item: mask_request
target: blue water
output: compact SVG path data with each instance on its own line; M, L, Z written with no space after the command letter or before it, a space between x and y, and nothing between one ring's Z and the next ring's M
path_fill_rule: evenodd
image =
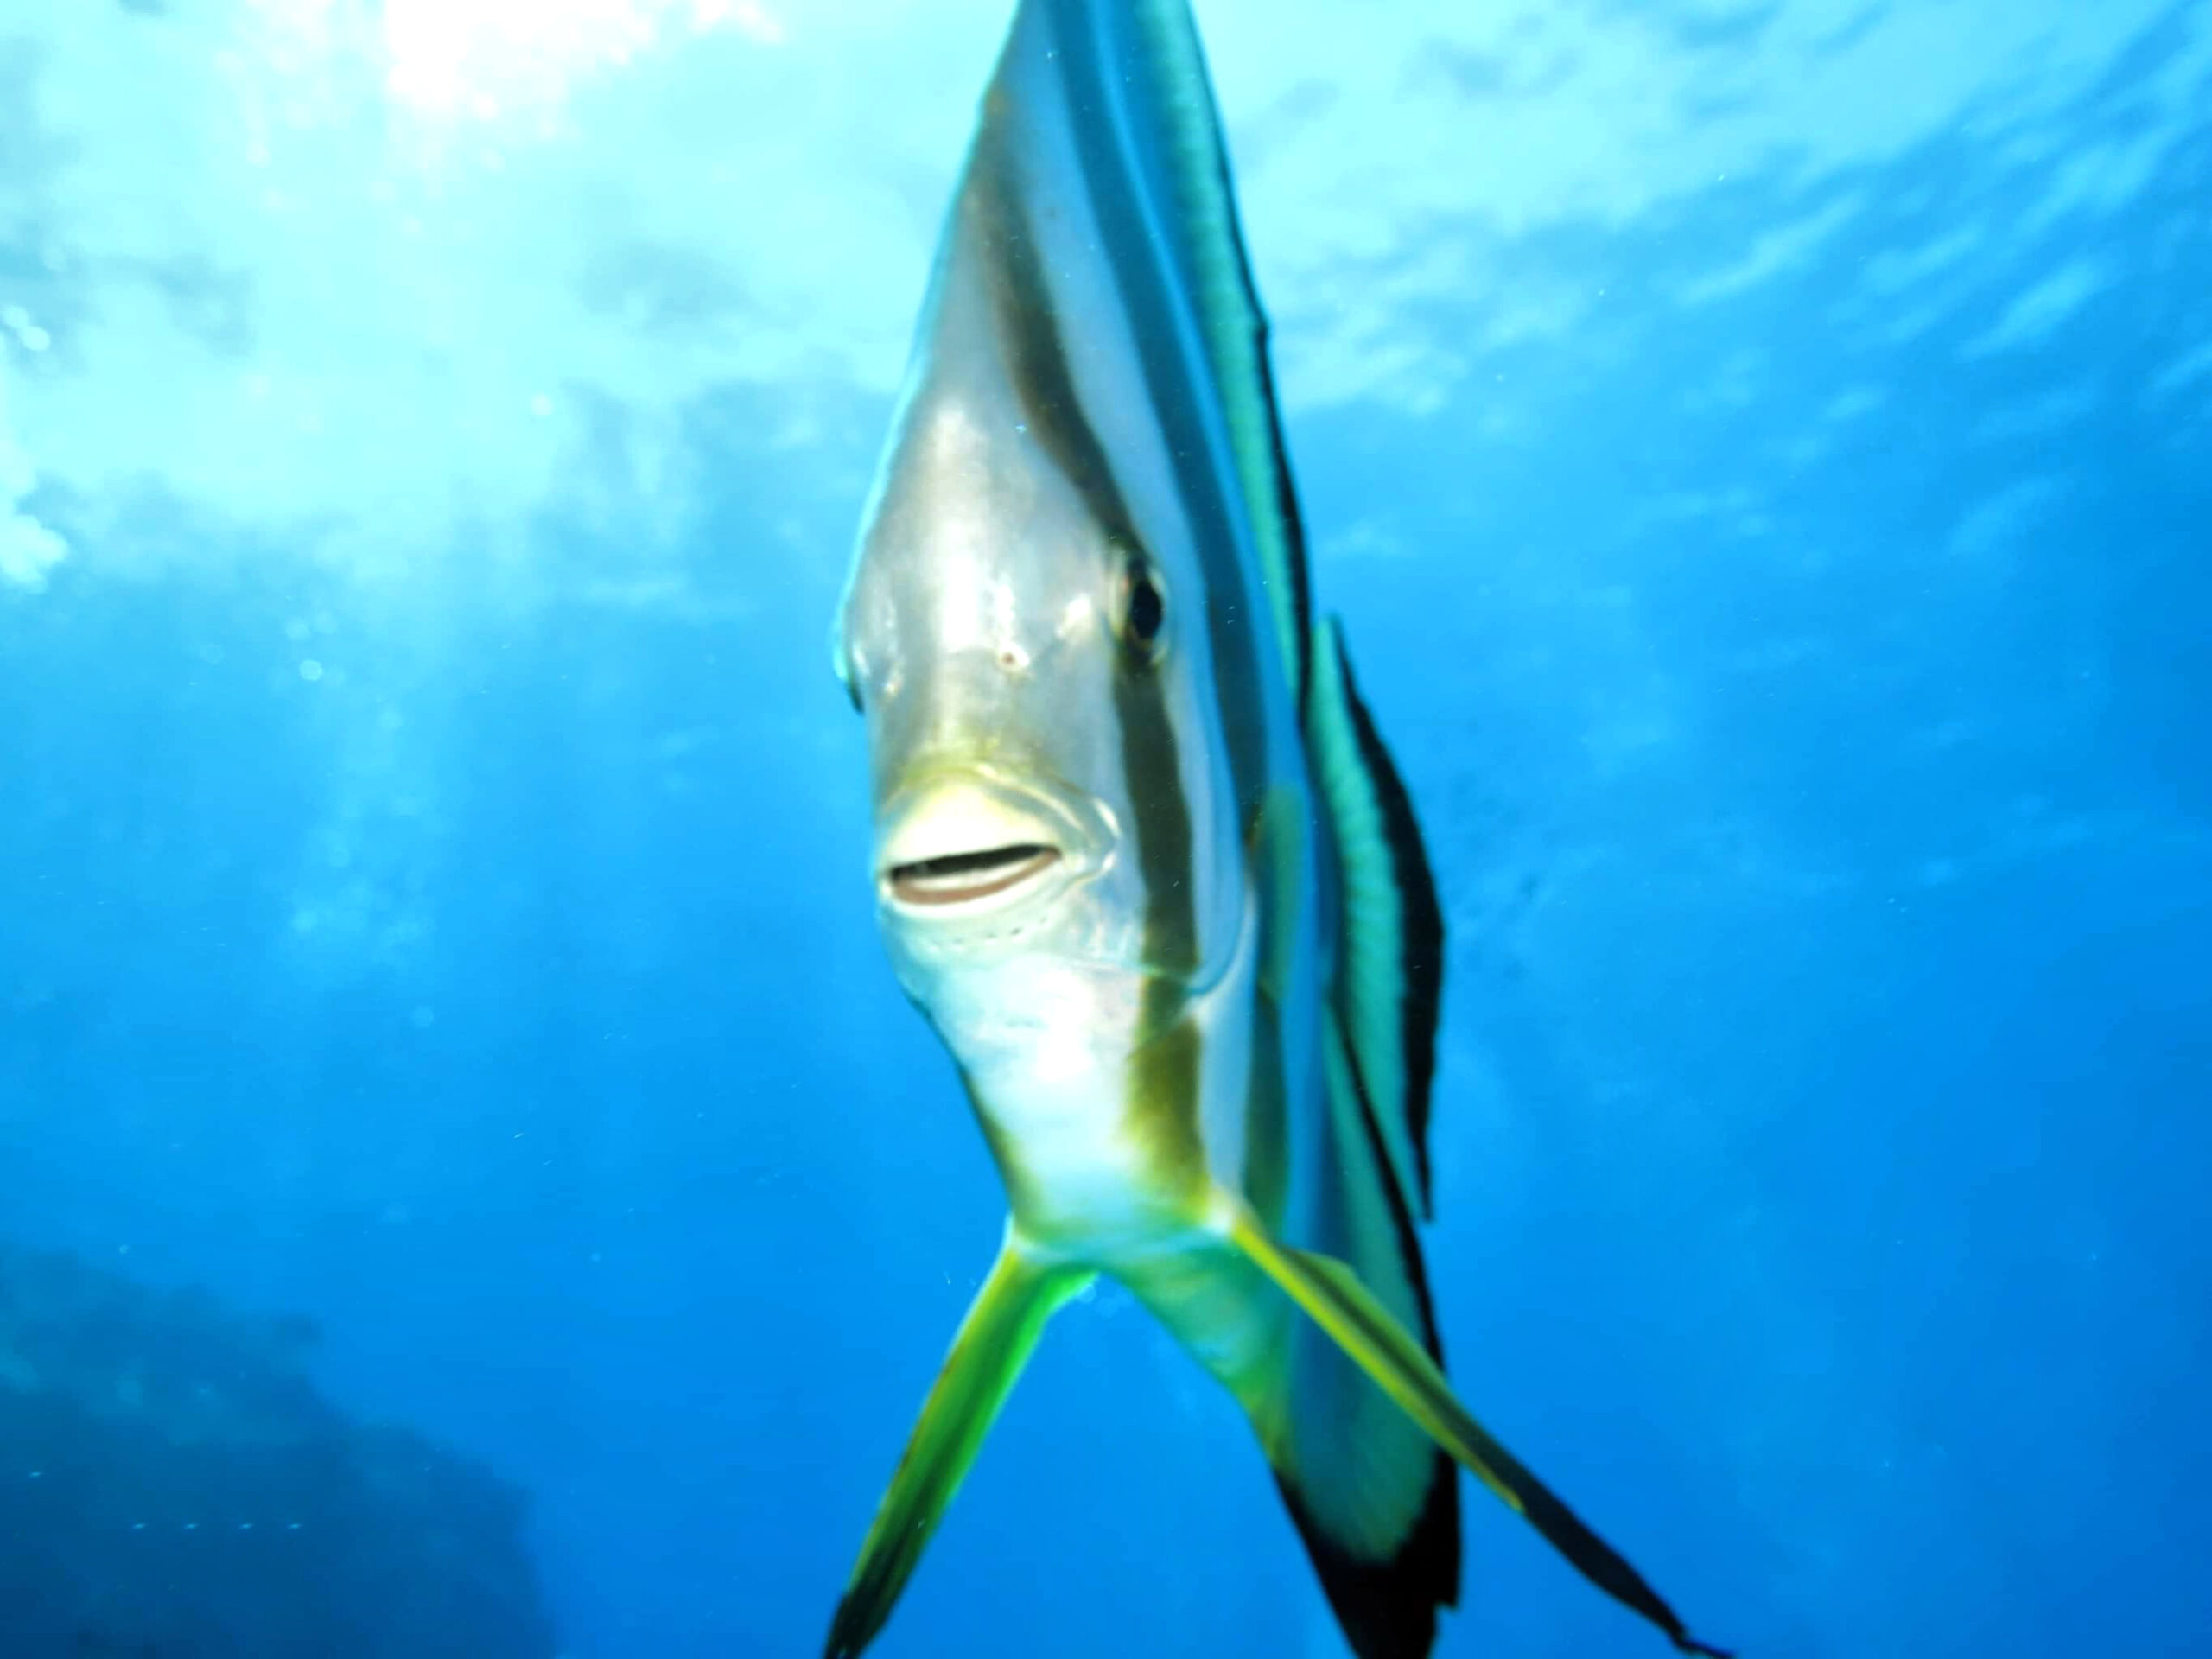
M1801 4L1380 9L1365 25L1223 0L1199 6L1237 156L1316 566L1426 823L1451 923L1430 1268L1454 1376L1474 1407L1713 1638L1756 1656L2197 1655L2209 1640L2212 1127L2212 5ZM998 1235L1001 1196L943 1055L891 982L870 912L862 734L829 673L826 631L937 222L1006 7L947 7L943 29L895 7L599 7L658 26L618 54L576 5L513 9L158 3L58 10L0 3L0 1236L323 1325L317 1380L351 1410L408 1421L525 1487L545 1588L575 1659L811 1652L921 1395ZM892 1654L1338 1654L1328 1613L1236 1410L1126 1297L1109 1288L1055 1324L882 1641ZM1664 1650L1471 1485L1465 1598L1438 1652L1565 1656ZM422 44L445 15L479 20L463 49Z

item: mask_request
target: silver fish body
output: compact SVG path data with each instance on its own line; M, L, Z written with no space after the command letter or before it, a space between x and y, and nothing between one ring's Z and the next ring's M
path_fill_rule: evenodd
M954 198L835 634L836 669L868 724L879 920L895 973L957 1065L1008 1194L1007 1231L877 1516L830 1633L830 1655L858 1654L880 1628L1052 1310L1099 1271L1124 1281L1244 1406L1349 1639L1364 1659L1425 1655L1459 1584L1456 1459L1548 1534L1584 1571L1694 1649L1671 1611L1465 1414L1446 1382L1414 1222L1429 1205L1425 1133L1441 968L1442 925L1411 804L1354 683L1340 631L1312 619L1301 534L1211 91L1184 0L1023 0Z

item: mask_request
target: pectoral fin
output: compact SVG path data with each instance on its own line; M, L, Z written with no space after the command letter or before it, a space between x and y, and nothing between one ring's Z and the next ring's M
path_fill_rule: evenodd
M960 1326L861 1548L860 1556L832 1622L824 1659L856 1659L880 1630L1052 1313L1090 1281L1091 1274L1037 1262L1027 1254L1012 1230Z
M1230 1243L1310 1317L1376 1384L1444 1449L1533 1526L1591 1581L1659 1627L1681 1652L1728 1659L1726 1653L1693 1638L1673 1611L1633 1568L1473 1419L1424 1349L1370 1294L1345 1264L1332 1258L1278 1245L1243 1205L1235 1205L1228 1227Z

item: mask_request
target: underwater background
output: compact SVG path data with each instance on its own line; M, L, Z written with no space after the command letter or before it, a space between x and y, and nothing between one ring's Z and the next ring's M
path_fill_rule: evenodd
M257 1623L270 1597L334 1581L301 1541L346 1529L359 1651L659 1659L816 1652L861 1532L999 1230L1003 1198L946 1058L897 990L874 931L862 730L830 673L828 627L954 173L1011 6L1001 0L0 0L0 1655L319 1653ZM1201 0L1315 564L1423 820L1450 926L1430 1274L1460 1392L1711 1638L1758 1657L2211 1653L2212 1090L2212 3L2006 0ZM1052 1327L880 1643L893 1655L1338 1655L1342 1643L1237 1408L1125 1294L1106 1287ZM1630 1656L1664 1649L1470 1482L1465 1590L1440 1655ZM380 1452L178 1471L208 1439ZM88 1497L94 1422L137 1446ZM205 1591L184 1635L161 1586Z

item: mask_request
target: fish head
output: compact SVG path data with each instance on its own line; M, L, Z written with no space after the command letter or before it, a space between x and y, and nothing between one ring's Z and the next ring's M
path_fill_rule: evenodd
M1192 666L1205 652L1179 601L1196 589L1196 574L1102 520L1011 409L955 392L915 401L899 420L847 588L834 646L838 673L867 722L874 828L871 871L881 931L909 995L936 1013L980 976L999 980L1008 969L1058 968L1093 980L1199 979L1205 972L1190 916L1200 874L1178 756L1204 766L1205 747L1176 745L1170 734L1206 718Z
M1116 55L1090 35L1135 21L1120 11L1025 6L1018 16L941 237L905 382L868 505L835 632L836 668L868 724L874 824L872 874L882 934L901 981L977 1087L1034 1077L1046 1048L1105 1077L1230 974L1256 934L1250 839L1268 795L1301 767L1294 702L1275 637L1298 583L1258 558L1236 432L1254 441L1270 418L1258 387L1231 421L1205 341L1254 325L1249 317L1208 332L1199 268L1224 281L1239 255L1217 241L1207 259L1149 231L1166 160L1143 148L1116 151L1069 96L1062 72L1076 54L1101 73Z

